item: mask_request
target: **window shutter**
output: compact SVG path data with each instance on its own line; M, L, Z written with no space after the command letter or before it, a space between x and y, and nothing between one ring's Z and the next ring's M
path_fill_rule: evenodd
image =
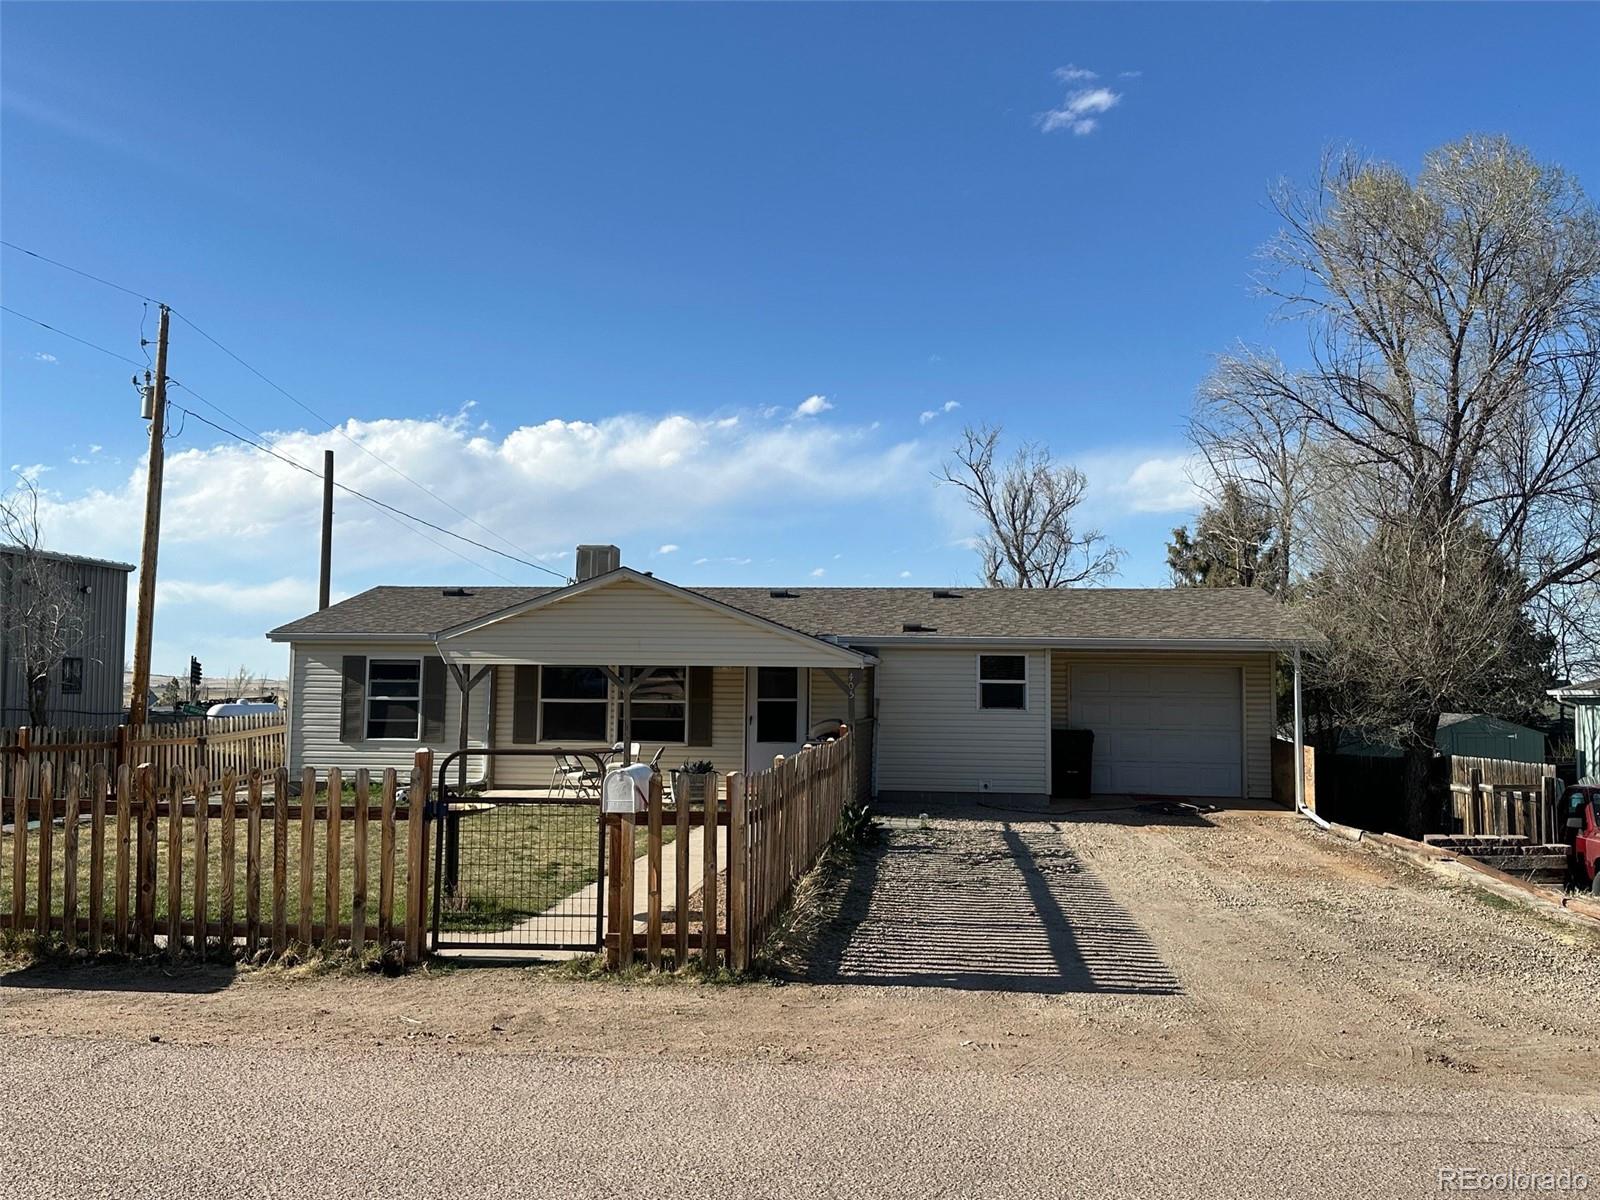
M713 744L713 668L705 666L688 668L687 681L688 725L687 741L689 745L709 747Z
M422 685L422 741L426 743L442 743L445 737L445 709L446 669L443 659L437 655L423 658Z
M513 686L512 739L514 743L532 744L538 742L538 711L540 695L540 667L536 665L518 665L514 667Z
M342 658L342 680L340 740L348 745L365 741L365 701L367 660L365 656L347 655Z

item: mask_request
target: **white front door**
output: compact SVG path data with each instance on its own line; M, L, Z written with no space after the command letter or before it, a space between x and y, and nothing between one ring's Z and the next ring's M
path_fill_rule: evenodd
M752 772L769 769L776 755L791 756L800 750L806 738L808 714L808 670L791 667L753 667L747 669L746 693L747 703L746 770Z

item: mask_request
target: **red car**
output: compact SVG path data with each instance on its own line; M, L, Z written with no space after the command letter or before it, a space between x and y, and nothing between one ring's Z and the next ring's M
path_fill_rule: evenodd
M1600 784L1571 785L1563 797L1559 811L1564 819L1566 838L1572 849L1572 868L1575 881L1579 886L1588 886L1594 894L1600 895Z

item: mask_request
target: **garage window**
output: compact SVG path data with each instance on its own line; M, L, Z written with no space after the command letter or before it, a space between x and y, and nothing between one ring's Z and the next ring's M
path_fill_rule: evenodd
M1027 659L1025 655L978 655L978 703L980 709L1023 710L1027 709Z

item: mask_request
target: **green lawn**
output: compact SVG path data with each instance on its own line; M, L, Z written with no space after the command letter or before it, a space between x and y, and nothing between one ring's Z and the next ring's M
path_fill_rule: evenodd
M484 933L504 931L533 916L543 913L596 880L598 872L598 818L594 808L565 805L498 805L487 813L461 818L459 873L454 894L447 893L441 905L441 926L448 931ZM646 852L648 831L642 822L635 832L635 857ZM663 844L670 843L675 833L670 824L663 828Z

